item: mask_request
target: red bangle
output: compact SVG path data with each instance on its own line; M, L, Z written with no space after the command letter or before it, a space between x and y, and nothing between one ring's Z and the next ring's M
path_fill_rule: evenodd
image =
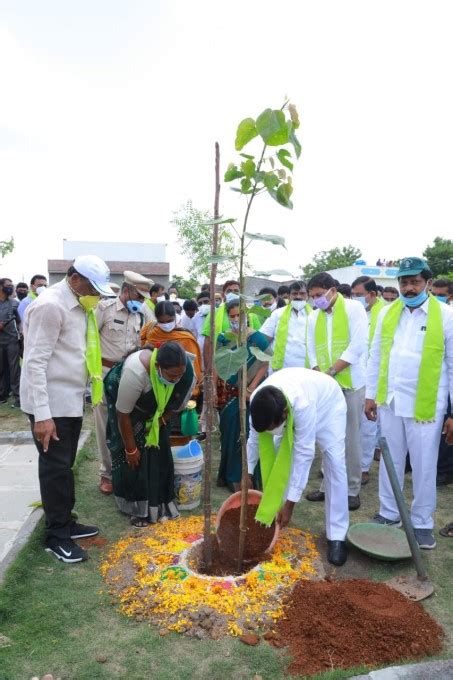
M136 446L135 449L131 451L129 451L126 449L125 448L126 455L132 455L138 452L138 448Z

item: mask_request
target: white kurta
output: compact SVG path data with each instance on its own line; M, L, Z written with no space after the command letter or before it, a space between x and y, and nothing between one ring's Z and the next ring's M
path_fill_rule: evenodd
M299 501L307 482L310 469L315 453L315 443L317 442L322 452L325 478L326 508L326 531L328 540L344 540L348 526L348 488L346 471L345 454L346 405L341 389L335 380L324 374L303 368L287 368L274 373L263 382L252 395L251 400L264 387L271 385L279 389L284 393L291 405L294 419L294 434L291 472L285 499L295 502ZM258 435L251 422L247 447L248 471L252 475L259 457ZM281 437L275 437L275 446L277 451Z
M292 310L288 327L288 334L283 365L283 368L296 367L305 367L306 357L306 351L307 313L306 308L300 311ZM275 347L275 336L276 338L279 323L283 314L286 310L286 307L275 310L266 320L260 330L265 335L272 339L272 351ZM270 363L269 371L271 374L272 370Z

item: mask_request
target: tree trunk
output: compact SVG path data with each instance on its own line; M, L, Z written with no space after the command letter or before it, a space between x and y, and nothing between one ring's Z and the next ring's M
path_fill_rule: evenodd
M214 424L214 394L213 373L215 342L215 282L217 270L217 266L214 262L211 266L210 289L210 340L204 368L204 394L206 414L206 436L205 445L203 501L204 523L203 559L205 567L209 569L212 562L211 535L211 515L212 511L211 502L212 468L212 436ZM219 145L216 141L215 146L215 186L214 219L219 218L220 174L220 158ZM217 256L219 227L216 223L213 227L213 256Z

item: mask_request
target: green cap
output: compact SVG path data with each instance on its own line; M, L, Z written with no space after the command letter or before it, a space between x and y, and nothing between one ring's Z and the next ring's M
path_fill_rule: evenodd
M403 258L400 262L399 269L397 274L397 278L405 276L412 276L420 274L424 270L429 270L428 263L423 258L415 257L409 257Z

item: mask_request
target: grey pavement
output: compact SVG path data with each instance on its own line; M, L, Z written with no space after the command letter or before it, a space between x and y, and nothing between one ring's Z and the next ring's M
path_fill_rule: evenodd
M0 436L0 582L3 577L5 571L30 536L43 513L41 508L36 508L33 504L40 503L40 495L38 475L38 453L34 445L30 432L16 432L8 433L2 432ZM79 440L79 449L83 446L89 436L89 432L83 431Z
M399 666L395 666L373 671L367 674L355 676L349 680L398 680L402 679L419 680L430 680L434 678L441 680L453 680L453 660L440 660L429 662Z

